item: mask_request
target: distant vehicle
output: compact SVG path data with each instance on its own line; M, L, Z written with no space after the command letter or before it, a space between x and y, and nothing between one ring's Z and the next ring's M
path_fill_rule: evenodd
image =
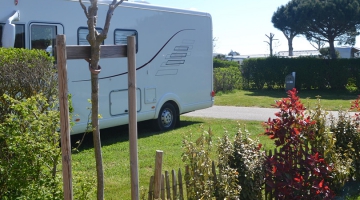
M137 69L137 121L153 120L159 130L170 130L179 124L181 114L200 109L211 107L214 101L213 82L212 38L212 20L210 14L203 12L170 8L135 2L123 2L114 12L107 38L103 45L119 45L126 44L127 35L136 35L137 53L136 57ZM54 55L54 49L56 35L65 33L67 45L89 45L86 39L88 32L85 15L77 0L0 0L0 46L9 47L35 49L42 49L48 51L50 55ZM128 123L127 58L119 58L117 59L100 59L102 70L99 76L99 113L103 116L100 120L100 128L112 127ZM72 96L74 111L72 121L76 124L72 128L71 135L84 132L89 121L91 92L90 75L87 62L83 60L69 60L67 64L68 70L68 84L69 92ZM99 3L97 31L101 32L108 8L112 0L100 0ZM84 1L85 4L89 5L89 1Z

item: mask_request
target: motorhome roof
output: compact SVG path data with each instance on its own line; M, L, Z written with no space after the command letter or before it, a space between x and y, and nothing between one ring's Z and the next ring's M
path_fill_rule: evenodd
M171 12L183 13L195 15L201 15L211 17L211 15L210 14L205 12L192 10L188 9L184 9L168 7L164 6L156 5L148 3L143 3L143 1L125 1L119 6L135 7L149 9L155 10L159 10ZM98 0L99 5L100 4L104 4L109 5L114 0ZM83 0L84 3L88 3L91 1L89 0ZM78 0L67 0L70 1L78 2Z

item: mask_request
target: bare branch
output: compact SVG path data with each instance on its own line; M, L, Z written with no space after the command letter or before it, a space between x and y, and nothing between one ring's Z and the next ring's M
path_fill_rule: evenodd
M79 0L79 2L81 6L84 11L86 17L88 18L88 13L86 7L83 3L82 0Z
M124 0L120 0L119 2L114 5L114 9L121 4ZM113 0L113 4L112 2L113 5L116 1L117 0Z
M113 0L111 4L110 3L106 18L104 28L102 32L100 34L98 38L98 42L99 40L103 40L106 39L107 34L110 26L110 22L114 11L124 0L120 0L118 3L117 0Z

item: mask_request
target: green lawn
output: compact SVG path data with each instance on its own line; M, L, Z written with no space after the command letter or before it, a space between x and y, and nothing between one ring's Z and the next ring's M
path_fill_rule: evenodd
M256 107L260 107L269 108L273 105L275 101L288 96L284 90L237 90L237 91L226 93L218 93L215 97L215 105L230 106ZM310 108L315 105L316 100L316 96L321 96L321 103L324 109L329 110L333 110L346 109L350 108L350 102L355 100L357 98L357 94L353 94L348 92L339 91L323 90L305 90L303 91L299 91L298 95L305 106Z

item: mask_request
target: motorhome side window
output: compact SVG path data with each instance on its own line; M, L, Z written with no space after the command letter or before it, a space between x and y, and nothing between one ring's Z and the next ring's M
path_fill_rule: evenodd
M16 24L15 27L16 34L15 38L15 42L14 47L17 48L25 48L25 25L21 24ZM2 47L2 38L3 28L4 24L0 24L0 47Z
M57 27L53 25L32 25L31 28L30 32L31 36L31 49L39 49L47 51L50 55L54 55L54 48L56 37L57 31Z
M136 53L138 50L138 34L136 30L120 29L116 29L114 32L114 44L117 45L127 45L127 37L130 36L135 36L136 38Z
M80 27L78 30L78 34L77 32L78 38L78 45L90 45L86 38L89 33L88 27ZM102 29L97 27L96 26L96 30L100 33L102 32ZM103 43L101 44L104 44L104 40Z

